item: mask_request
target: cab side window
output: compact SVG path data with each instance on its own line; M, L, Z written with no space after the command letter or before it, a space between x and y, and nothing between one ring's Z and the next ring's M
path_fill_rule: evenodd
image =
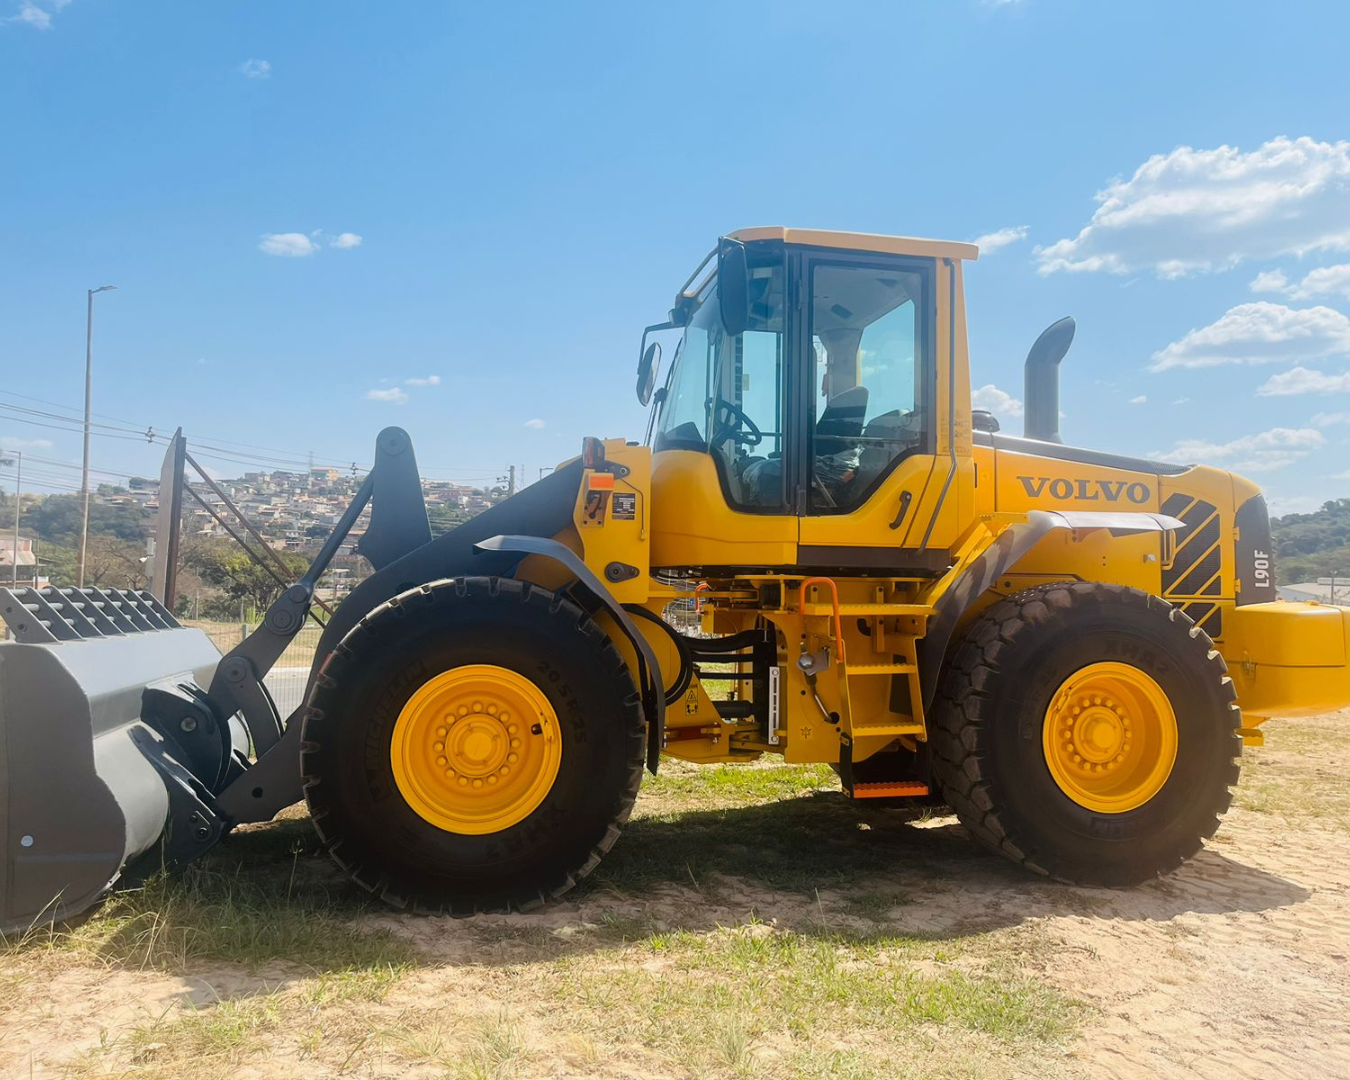
M819 265L811 273L810 350L814 351L815 385L811 448L811 510L815 513L838 513L860 505L899 459L923 448L924 442L925 276L917 271Z

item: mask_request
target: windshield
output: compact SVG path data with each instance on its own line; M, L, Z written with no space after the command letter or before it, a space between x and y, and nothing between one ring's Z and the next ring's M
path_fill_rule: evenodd
M674 357L653 445L656 451L683 449L710 452L716 457L728 500L738 506L775 507L784 505L781 457L783 446L784 290L784 271L781 253L766 253L767 257L751 261L749 269L749 316L745 332L732 338L725 334L720 317L715 277L704 286Z

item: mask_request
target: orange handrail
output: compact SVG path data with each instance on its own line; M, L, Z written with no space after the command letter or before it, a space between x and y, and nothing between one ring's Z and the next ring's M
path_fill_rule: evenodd
M801 593L804 602L807 588L819 584L828 585L832 598L833 616L835 624L837 661L842 665L845 660L845 648L837 587L835 582L831 579L826 577L812 577L802 582Z

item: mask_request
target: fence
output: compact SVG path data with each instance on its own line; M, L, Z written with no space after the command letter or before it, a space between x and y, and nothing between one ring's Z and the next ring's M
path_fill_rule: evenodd
M298 632L266 677L265 682L284 720L303 703L308 676L321 633L321 628L311 623ZM222 654L237 646L254 627L248 623L179 619L183 625L203 630Z

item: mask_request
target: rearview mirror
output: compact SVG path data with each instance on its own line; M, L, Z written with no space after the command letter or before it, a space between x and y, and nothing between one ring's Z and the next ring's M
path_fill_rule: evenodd
M660 368L661 350L659 342L653 341L645 349L640 358L637 375L637 396L640 403L644 407L649 404Z
M721 322L727 335L735 337L743 333L748 321L748 273L745 249L743 244L733 239L724 237L719 240L717 268L718 292Z

